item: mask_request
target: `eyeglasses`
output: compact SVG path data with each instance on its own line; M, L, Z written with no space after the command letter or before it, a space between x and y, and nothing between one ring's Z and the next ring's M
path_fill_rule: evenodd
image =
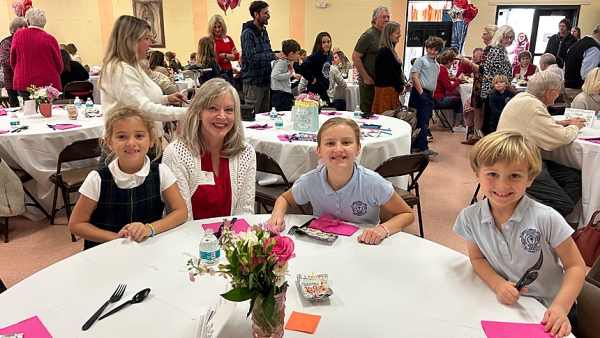
M526 270L526 271L516 284L515 287L519 292L524 286L529 285L535 281L537 279L538 275L538 271L541 267L543 262L543 252L540 248L540 255L537 261L533 266Z
M511 40L514 40L515 36L513 35L511 36L503 36L503 38Z

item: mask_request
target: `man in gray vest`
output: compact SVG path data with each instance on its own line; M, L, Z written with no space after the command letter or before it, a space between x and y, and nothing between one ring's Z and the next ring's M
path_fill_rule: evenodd
M590 70L600 65L600 26L598 24L591 35L587 35L572 45L567 54L564 69L564 79L565 81L563 93L563 98L569 107L574 98L582 91L582 86L586 77Z

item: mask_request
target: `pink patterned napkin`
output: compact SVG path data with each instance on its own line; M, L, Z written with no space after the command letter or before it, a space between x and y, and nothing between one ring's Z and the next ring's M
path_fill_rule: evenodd
M265 116L270 116L270 113L263 113L260 115ZM278 111L278 115L281 116L285 116L285 113L279 113Z
M361 120L367 121L372 120L378 120L379 118L379 116L377 115L372 115L369 119L363 118L362 117L358 119Z
M249 223L244 219L242 218L238 218L236 222L234 224L232 230L236 231L235 232L235 233L244 232L250 227ZM202 225L205 230L210 228L211 229L216 233L218 230L221 224L221 222L213 222L215 223L210 223L204 224ZM228 226L232 220L228 220L226 225Z
M329 215L325 214L313 221L311 223L308 227L318 229L325 232L337 234L346 236L350 236L356 232L359 228L358 226L352 225L344 222Z
M81 125L73 124L69 124L67 125L56 125L53 129L58 130L73 129L71 128L81 127Z
M327 115L330 116L337 115L335 116L343 115L343 113L334 111L321 111L322 116L323 115Z
M7 113L6 110L2 109L0 109L0 116L4 116L8 114Z
M273 128L273 126L269 126L263 127L263 125L261 124L255 124L253 125L245 127L247 128L257 130L266 130L272 128Z
M9 132L9 130L0 130L0 134L5 134Z

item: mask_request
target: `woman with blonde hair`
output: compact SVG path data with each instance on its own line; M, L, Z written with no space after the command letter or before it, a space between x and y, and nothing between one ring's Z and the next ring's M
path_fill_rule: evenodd
M208 23L208 34L214 41L216 48L217 62L221 71L221 73L227 76L230 83L234 86L234 76L231 61L238 61L240 57L239 53L232 38L227 35L227 26L222 16L218 14L214 14L210 19Z
M380 48L375 59L374 66L374 82L375 94L371 111L375 113L380 114L388 110L396 110L400 105L399 95L403 95L405 91L402 64L395 50L395 46L399 41L401 36L400 29L400 24L394 21L389 21L382 29L380 43Z
M162 121L175 121L181 119L185 112L185 108L165 106L166 104L182 102L185 97L180 93L175 93L168 95L163 95L161 88L148 77L139 65L139 61L146 58L148 50L152 43L151 27L143 20L129 15L123 15L116 20L109 39L108 46L103 61L103 65L99 75L98 86L101 91L102 106L105 120L114 110L125 106L134 106L150 114L155 121L160 137L162 133Z
M600 111L600 68L596 67L591 70L587 75L584 83L582 87L582 92L577 95L574 99L571 104L571 108L593 110L598 114Z
M348 73L352 66L349 60L341 50L339 50L333 53L333 55L332 64L336 66L340 72L343 78L347 78L348 77Z
M252 146L244 141L244 134L241 116L239 96L235 88L222 78L216 78L204 83L191 103L183 119L181 132L173 142L168 145L163 154L163 161L173 172L188 209L188 220L235 215L254 214L256 160L255 152Z

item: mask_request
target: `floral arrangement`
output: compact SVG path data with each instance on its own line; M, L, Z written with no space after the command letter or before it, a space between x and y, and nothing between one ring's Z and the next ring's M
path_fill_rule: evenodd
M297 103L306 102L312 102L316 103L320 106L318 107L322 107L326 104L325 103L322 99L321 101L320 95L311 92L307 93L303 93L299 94L296 98L296 105Z
M46 87L38 88L34 85L32 85L26 89L30 94L31 98L35 100L36 111L41 103L50 103L59 97L60 93L57 89L51 86L51 85Z
M288 261L295 256L294 252L294 243L291 238L280 235L278 231L265 224L251 226L246 232L241 232L237 234L228 227L225 227L219 240L228 262L224 264L218 264L218 271L211 267L201 266L198 259L191 259L187 262L190 280L195 282L195 276L208 274L213 275L217 273L226 278L230 278L232 289L220 296L230 301L238 302L251 300L248 316L252 311L254 304L258 297L262 298L262 309L267 320L273 316L275 304L275 295L285 291L288 285L284 277L288 274Z

